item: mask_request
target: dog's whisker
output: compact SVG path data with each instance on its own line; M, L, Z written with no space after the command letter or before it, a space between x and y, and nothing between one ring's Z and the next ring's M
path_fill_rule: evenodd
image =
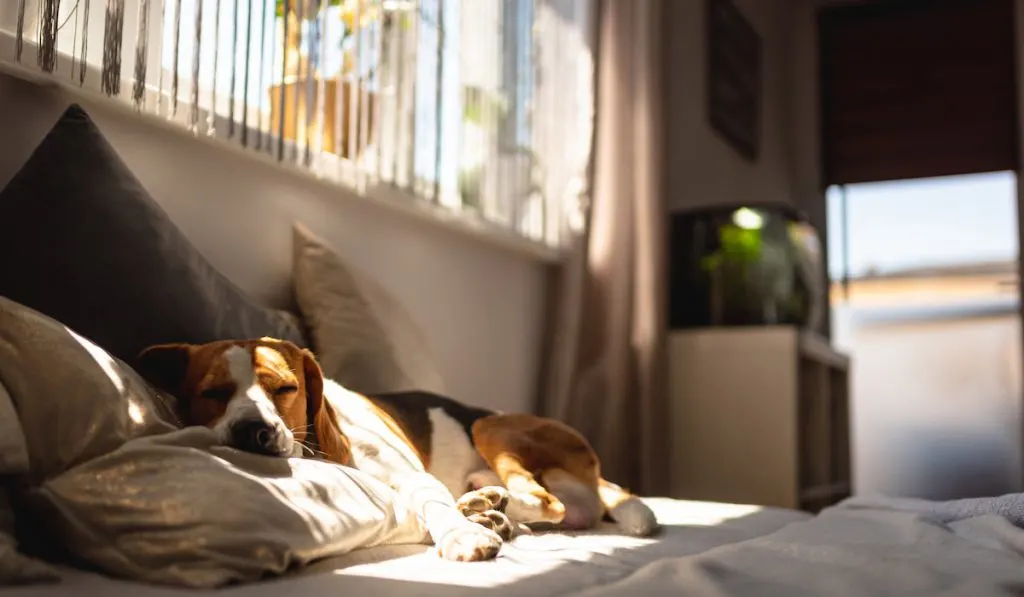
M303 442L298 442L298 445L303 449L309 453L309 456L318 456L327 457L326 453L316 450L307 444Z

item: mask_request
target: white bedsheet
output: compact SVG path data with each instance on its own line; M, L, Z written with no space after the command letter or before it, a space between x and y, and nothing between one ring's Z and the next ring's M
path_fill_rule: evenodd
M368 549L320 562L288 578L215 591L196 591L125 583L81 572L69 572L63 584L3 589L4 597L54 597L73 594L77 597L167 597L187 595L243 595L247 597L320 596L454 597L473 594L545 596L563 595L624 581L653 563L686 556L772 533L788 524L810 518L801 512L750 506L652 499L648 502L666 527L657 538L637 539L615 535L610 529L576 535L550 534L520 537L505 547L497 561L479 563L442 562L424 546L399 546Z
M850 503L831 508L812 518L800 512L742 506L666 500L648 500L666 527L660 538L643 540L596 532L571 536L556 534L522 537L506 547L497 561L478 563L444 562L418 545L363 550L322 562L288 578L215 591L195 591L130 584L79 572L70 573L64 584L3 589L3 597L53 597L71 595L86 597L179 597L185 595L238 595L246 597L374 597L458 597L462 595L608 597L695 595L717 597L1007 597L1024 595L1024 531L1005 517L981 510L956 520L938 520L925 509L907 510L905 502Z

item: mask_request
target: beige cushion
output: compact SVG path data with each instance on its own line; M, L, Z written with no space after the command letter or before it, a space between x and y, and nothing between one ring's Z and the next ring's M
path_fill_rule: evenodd
M211 429L192 427L164 435L133 440L114 452L91 461L46 482L29 500L50 522L50 530L78 557L111 575L149 582L207 588L238 582L252 582L323 557L343 554L358 548L397 543L426 543L427 533L405 498L380 482L355 469L310 459L265 457L219 446Z
M425 334L398 300L370 276L345 261L330 247L301 224L296 224L294 230L294 274L297 303L310 330L314 347L325 375L355 392L373 394L411 390L420 390L444 394L444 384Z

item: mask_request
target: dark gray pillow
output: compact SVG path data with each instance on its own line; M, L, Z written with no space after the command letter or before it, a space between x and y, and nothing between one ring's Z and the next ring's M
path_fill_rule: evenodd
M128 363L147 345L174 342L202 343L214 340L270 336L306 345L297 321L288 314L261 306L212 267L148 194L80 105L71 105L0 195L0 295L53 317Z

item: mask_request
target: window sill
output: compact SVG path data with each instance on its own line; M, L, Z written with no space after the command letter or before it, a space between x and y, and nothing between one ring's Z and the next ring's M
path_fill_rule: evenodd
M0 75L6 75L43 87L55 88L71 97L91 102L102 102L111 109L194 142L208 144L226 152L234 152L291 176L331 189L343 189L347 191L341 199L361 201L447 231L451 232L541 263L552 264L561 262L565 255L564 251L524 237L467 212L460 212L430 202L389 183L371 184L361 191L348 184L319 175L313 171L288 162L277 160L267 153L244 148L237 144L223 139L190 131L179 123L151 113L136 111L126 99L130 96L131 79L123 79L121 98L110 98L99 91L100 71L90 64L85 86L79 86L42 72L33 67L14 63L15 36L8 31L0 30ZM36 45L25 39L23 59L30 65L36 53ZM62 55L58 71L70 72L68 57Z

